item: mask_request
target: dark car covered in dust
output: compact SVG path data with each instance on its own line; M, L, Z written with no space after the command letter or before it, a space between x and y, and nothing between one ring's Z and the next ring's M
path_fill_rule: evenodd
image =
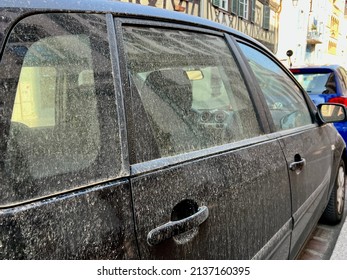
M346 110L342 104L320 104L317 109L291 73L260 43L231 28L200 18L156 8L105 0L85 1L23 1L1 0L0 5L0 259L292 259L296 257L320 217L331 223L341 221L344 198L345 158L345 144L331 122L346 121Z

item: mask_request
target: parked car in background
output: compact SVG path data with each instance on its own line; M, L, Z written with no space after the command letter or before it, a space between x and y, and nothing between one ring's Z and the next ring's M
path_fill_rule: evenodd
M290 69L291 71L316 105L327 102L343 104L347 106L347 72L341 65L322 65L320 66L315 66L295 67ZM335 123L335 126L346 142L347 140L347 122Z
M337 223L341 220L344 201L344 183L346 162L344 141L330 122L347 121L347 112L343 105L326 103L316 107L289 71L268 50L255 40L223 25L189 15L139 5L106 0L44 0L1 0L0 8L0 259L295 259L322 214L330 222Z

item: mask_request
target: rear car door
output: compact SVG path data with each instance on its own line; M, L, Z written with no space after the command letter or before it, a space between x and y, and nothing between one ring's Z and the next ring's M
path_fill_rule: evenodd
M299 88L282 67L262 51L244 43L238 44L247 58L258 82L259 88L263 93L272 117L273 125L287 161L291 185L292 203L292 212L294 224L291 247L291 258L295 257L324 210L331 181L333 153L334 148L327 133L332 129L331 125L318 126L315 122L308 105L309 101L303 94Z
M289 253L291 224L290 189L286 162L278 140L268 140L263 125L263 120L255 106L258 101L251 96L226 38L220 33L180 25L135 21L123 19L116 21L116 30L122 31L123 44L119 45L120 54L124 51L127 63L120 63L125 82L125 100L127 115L131 170L131 185L137 234L140 256L144 259L216 259L287 258Z
M110 50L107 36L105 15L52 13L32 15L23 19L15 25L9 36L1 58L0 71L0 253L0 259L126 259L138 257L134 230L129 180L121 142L122 137L120 121L117 116L114 81L118 76L111 66Z

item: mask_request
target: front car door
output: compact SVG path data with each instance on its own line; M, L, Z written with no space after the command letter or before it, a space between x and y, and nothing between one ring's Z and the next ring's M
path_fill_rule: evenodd
M329 132L332 128L331 125L318 126L309 108L308 101L299 88L282 67L262 51L244 43L240 43L239 46L246 57L259 85L259 89L263 93L272 117L273 125L276 136L279 140L288 164L288 171L291 184L293 225L293 230L291 250L291 258L295 257L324 210L331 181L333 153L334 148L329 137Z
M218 259L287 258L289 253L291 224L290 189L286 163L278 140L268 140L254 106L257 101L252 100L234 57L223 34L184 26L151 24L124 20L116 22L116 30L121 30L124 44L118 47L126 57L126 68L121 62L120 67L124 70L127 87L125 93L131 163L131 183L137 236L141 259Z

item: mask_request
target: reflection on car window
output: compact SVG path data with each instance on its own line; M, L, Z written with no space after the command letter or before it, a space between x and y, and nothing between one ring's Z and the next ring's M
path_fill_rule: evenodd
M97 82L103 85L102 93L107 94L107 83L112 84L108 47L103 41L107 36L104 16L84 15L47 14L28 17L16 25L10 35L1 64L0 86L2 94L0 104L11 104L6 106L0 124L3 128L1 142L2 165L0 167L2 183L0 204L12 203L44 196L79 187L87 182L103 180L110 175L108 166L105 170L104 164L99 162L103 155L101 136L101 126L98 111L98 103L103 102L98 95L100 91ZM88 22L92 22L96 29L91 31L84 25ZM107 117L108 108L104 106L103 111ZM98 175L94 175L94 169L99 170ZM109 130L110 135L115 135ZM99 67L99 62L103 68Z
M315 72L317 73L303 73L297 74L295 73L294 75L299 82L307 92L307 93L312 94L331 94L336 93L336 85L335 76L333 72L323 73Z
M324 121L343 121L345 117L345 114L343 110L342 105L329 104L327 105L322 105L320 111L322 118L323 116Z
M274 62L269 58L257 50L239 42L239 45L247 58L260 86L270 110L273 120L277 130L281 130L288 129L313 123L304 98L300 90L284 71Z
M129 69L138 94L145 111L145 115L158 148L158 152L153 158L170 156L215 146L259 135L261 133L251 101L244 83L236 64L224 40L219 37L186 31L170 30L163 30L159 28L152 28L132 27L128 26L123 29ZM142 161L140 156L137 161Z

